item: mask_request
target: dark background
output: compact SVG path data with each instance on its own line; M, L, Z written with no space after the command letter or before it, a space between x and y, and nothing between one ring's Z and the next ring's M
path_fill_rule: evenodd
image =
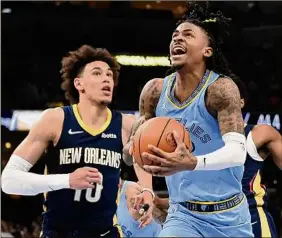
M83 44L89 44L95 47L105 47L115 55L119 54L153 56L168 56L168 46L176 23L186 8L185 2L166 2L162 1L140 2L10 2L2 1L1 8L1 25L2 29L1 56L2 61L1 68L2 88L1 93L2 105L2 115L8 115L13 109L37 109L42 110L55 105L65 104L64 95L60 88L61 80L59 71L61 58L69 51L77 49ZM272 122L275 114L282 116L282 45L282 2L213 2L213 8L223 10L225 15L233 19L233 23L230 29L230 37L226 40L223 50L233 70L246 84L250 97L244 112L251 112L250 123L256 124L261 113L265 114L270 113ZM2 230L13 231L15 235L24 237L38 236L40 218L34 222L41 215L42 196L31 197L9 196L2 193ZM163 77L168 69L167 67L144 67L122 66L119 86L116 91L114 102L112 108L120 110L138 110L138 99L142 88L147 81L155 77ZM270 198L269 208L275 219L276 224L282 224L281 217L281 172L274 165L271 158L266 161L263 173L264 182L268 185ZM1 154L2 170L13 150L26 135L26 132L12 132L2 126ZM158 179L155 183L155 190L166 190L163 179ZM127 167L123 174L125 178L134 179L134 172ZM43 173L44 158L32 170ZM5 142L11 142L12 148L6 148Z

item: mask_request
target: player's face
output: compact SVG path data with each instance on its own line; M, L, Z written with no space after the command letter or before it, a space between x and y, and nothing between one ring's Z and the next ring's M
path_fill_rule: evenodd
M188 22L184 22L178 26L172 35L172 39L170 45L170 58L172 67L178 69L182 68L185 64L189 65L193 64L196 65L203 61L206 57L210 57L212 54L212 49L209 45L209 39L205 31L201 28L193 24Z
M95 62L88 63L85 67L83 72L79 80L80 84L81 92L85 94L88 99L97 103L101 105L106 105L110 104L112 100L113 90L114 86L113 73L108 64L104 62L100 61L93 61Z

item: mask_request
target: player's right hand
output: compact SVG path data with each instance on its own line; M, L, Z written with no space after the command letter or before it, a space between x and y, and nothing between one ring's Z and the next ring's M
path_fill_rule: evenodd
M95 187L95 183L101 183L101 177L99 171L95 168L87 167L83 167L77 169L69 175L69 180L70 188L75 190L82 189L93 188Z

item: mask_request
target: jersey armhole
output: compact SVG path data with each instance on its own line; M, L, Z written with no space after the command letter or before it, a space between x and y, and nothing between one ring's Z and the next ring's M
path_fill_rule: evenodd
M64 107L60 107L63 112L63 120L61 128L59 132L58 133L58 139L56 144L53 143L52 146L55 147L59 146L60 144L64 129L65 121L67 119L66 114Z

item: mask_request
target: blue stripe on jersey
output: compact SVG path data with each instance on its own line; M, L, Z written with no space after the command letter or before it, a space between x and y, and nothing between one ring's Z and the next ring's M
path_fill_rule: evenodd
M113 226L113 218L117 208L116 201L118 189L121 162L122 158L122 117L121 113L113 111L113 112L108 111L108 118L101 130L91 131L83 123L80 117L76 106L67 106L63 107L65 118L64 117L63 127L59 141L56 146L49 149L46 160L48 172L50 174L70 173L81 167L87 166L97 168L101 174L103 179L102 185L96 185L95 189L79 190L66 189L49 192L44 205L46 206L47 210L43 215L43 229L49 229L53 228L62 229L95 229L102 230Z

